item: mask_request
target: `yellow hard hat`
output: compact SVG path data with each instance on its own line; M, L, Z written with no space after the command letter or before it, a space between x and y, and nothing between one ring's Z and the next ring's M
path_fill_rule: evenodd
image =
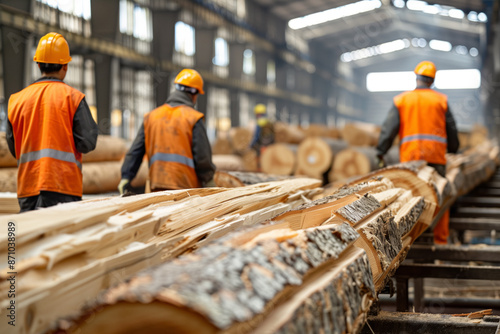
M421 61L416 67L414 71L415 74L424 76L429 77L434 79L436 74L436 67L434 63L429 61Z
M254 108L254 113L257 114L265 114L266 112L266 106L263 104L257 104Z
M190 69L184 69L176 76L174 83L177 85L193 88L197 90L197 92L189 92L192 93L197 93L204 94L203 87L203 80L200 74L196 70ZM182 90L184 89L179 89Z
M51 32L42 37L39 42L33 61L40 63L61 64L65 64L69 63L72 59L70 55L68 43L62 35L54 32Z

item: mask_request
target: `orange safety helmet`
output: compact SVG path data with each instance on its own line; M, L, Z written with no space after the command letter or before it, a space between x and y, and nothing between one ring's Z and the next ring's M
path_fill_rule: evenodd
M415 74L418 75L429 77L433 79L435 78L436 72L436 67L434 63L429 61L421 61L416 67L414 71Z
M203 87L204 82L201 76L196 70L190 69L183 69L176 77L174 82L177 86L178 85L189 87L196 89L200 94L204 94ZM197 93L195 92L190 92L193 93ZM185 89L181 89L179 90L183 90Z
M40 40L33 60L38 63L63 64L69 63L73 59L70 55L68 43L62 35L54 32L51 32L42 37Z

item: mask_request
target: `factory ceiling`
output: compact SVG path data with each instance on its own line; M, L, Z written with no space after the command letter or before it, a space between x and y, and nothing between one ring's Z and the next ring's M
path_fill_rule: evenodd
M416 38L429 41L434 39L448 41L453 46L464 46L468 48L476 48L480 50L485 47L486 39L486 25L478 20L471 20L466 17L471 12L475 15L482 12L487 13L494 0L465 0L411 1L411 5L418 6L426 6L427 10L410 10L404 0L395 1L387 0L373 2L375 8L354 15L341 17L321 23L295 29L296 33L311 44L318 43L340 56L343 53L376 46L385 43L402 39L410 42ZM338 0L254 0L271 12L287 21L329 9L353 4L358 1ZM373 59L361 63L367 66L379 60ZM456 17L457 12L465 17L461 19ZM430 13L428 9L437 11L439 7L439 13Z

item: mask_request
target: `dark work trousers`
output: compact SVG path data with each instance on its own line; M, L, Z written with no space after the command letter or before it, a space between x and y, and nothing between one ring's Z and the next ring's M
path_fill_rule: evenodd
M41 208L53 206L59 203L64 203L77 201L81 201L81 197L64 194L55 192L45 191L41 191L39 195L30 197L18 198L18 201L21 209L20 213L37 209L37 208Z

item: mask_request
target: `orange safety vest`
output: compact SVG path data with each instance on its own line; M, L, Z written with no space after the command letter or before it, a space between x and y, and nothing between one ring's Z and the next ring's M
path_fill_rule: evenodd
M447 97L443 94L437 92L430 89L416 89L412 91L403 93L394 98L394 103L399 111L400 121L399 138L400 136L400 161L403 162L417 160L424 160L430 163L446 165L446 160L445 156L447 149L446 119L447 105Z
M17 193L19 198L39 195L41 191L49 191L82 197L82 154L77 151L73 137L73 118L80 103L85 95L61 81L37 81L19 92L10 96L8 108L8 118L12 125L15 144L15 151L18 162L18 178Z
M195 170L192 151L192 131L195 124L204 117L203 114L190 107L182 105L175 107L164 104L144 116L144 125L146 152L149 162L149 174L151 185L151 189L177 189L200 188L201 184L198 179Z

